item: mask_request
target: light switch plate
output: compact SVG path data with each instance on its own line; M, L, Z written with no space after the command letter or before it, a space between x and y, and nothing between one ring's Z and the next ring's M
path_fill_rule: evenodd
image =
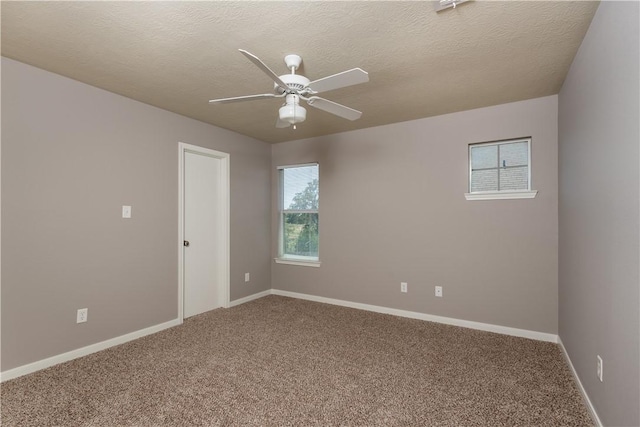
M122 218L131 218L132 212L132 207L130 206L124 206L123 204L122 209Z

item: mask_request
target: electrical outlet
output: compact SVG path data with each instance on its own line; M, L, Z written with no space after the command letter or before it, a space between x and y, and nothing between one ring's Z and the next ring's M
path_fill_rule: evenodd
M84 308L82 309L78 309L77 312L77 323L82 323L87 322L88 318L88 308Z
M443 290L442 286L435 286L435 296L438 297L443 297Z
M246 272L248 273L245 273L244 281L247 282L251 281L250 280L250 273Z
M408 285L407 282L401 282L401 292L406 293L408 292L408 288L407 290Z
M603 362L602 358L598 355L597 356L597 376L601 383L602 381L603 383Z

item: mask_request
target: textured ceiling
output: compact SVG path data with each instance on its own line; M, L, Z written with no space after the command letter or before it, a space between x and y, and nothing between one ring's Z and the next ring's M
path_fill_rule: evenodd
M506 1L473 1L436 14L431 1L349 2L337 1L229 2L1 2L2 55L21 61L146 103L269 142L279 142L409 120L558 93L570 65L597 7L597 2ZM361 120L351 122L309 107L306 121L295 130L274 128L280 98L232 104L208 105L208 99L271 92L274 83L236 49L243 48L258 56L278 74L287 73L282 57L293 52L304 58L300 72L312 80L356 67L369 71L370 82L320 95L364 112Z

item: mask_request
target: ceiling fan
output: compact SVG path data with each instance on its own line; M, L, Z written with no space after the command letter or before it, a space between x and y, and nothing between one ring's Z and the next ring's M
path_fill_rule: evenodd
M238 49L244 55L274 81L274 92L270 93L218 99L209 100L209 104L218 104L272 98L284 98L284 105L280 108L276 128L285 128L291 126L295 129L297 123L303 122L306 118L306 109L300 105L300 100L304 100L308 105L351 121L361 118L362 112L314 95L319 93L367 82L369 81L368 73L358 67L353 69L312 81L304 76L295 73L302 61L301 56L293 54L285 56L284 61L291 73L278 76L256 56L245 50Z

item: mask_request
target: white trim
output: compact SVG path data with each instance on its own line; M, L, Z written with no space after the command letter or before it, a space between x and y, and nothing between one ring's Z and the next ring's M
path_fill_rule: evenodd
M229 303L229 308L237 306L266 296L271 295L271 290L267 290L255 294L249 295L249 296L234 300Z
M488 192L468 193L464 193L466 200L492 200L515 199L528 199L535 198L537 194L538 190L523 190L519 191L508 191Z
M320 267L321 263L320 261L304 260L300 259L284 258L274 258L275 262L279 264L284 264L300 266L315 267Z
M230 154L205 148L185 143L179 141L179 227L178 252L179 256L178 265L178 318L183 321L184 317L183 297L184 293L184 225L184 153L188 152L212 157L221 160L220 205L220 211L219 226L222 230L219 245L219 259L218 265L222 266L218 273L218 280L219 286L218 295L221 307L225 308L229 307L230 299Z
M558 335L558 343L561 349L563 355L569 367L578 386L580 392L585 403L596 426L597 427L603 427L603 424L600 419L585 389L582 384L578 375L566 350L560 337Z
M272 289L271 294L329 304L358 309L409 318L422 320L468 328L519 337L542 341L557 343L558 335L515 328L459 319L439 316L422 313L384 307L329 298L299 293Z
M457 326L543 341L559 343L562 350L574 375L588 407L597 423L598 427L602 426L594 408L593 408L561 341L557 335L496 325L420 313L329 298L275 289L271 289L232 301L228 306L233 307L270 295L276 295L358 309L409 318ZM28 374L71 360L81 357L118 345L182 324L182 319L178 318L167 322L140 330L45 359L5 371L0 374L0 378L2 382Z
M320 164L317 162L312 162L314 163L295 164L289 165L277 166L276 169L279 170L290 168L304 167L313 166L317 166Z
M84 347L54 356L22 366L5 371L0 374L0 381L6 381L50 367L65 362L85 356L118 345L179 325L183 322L179 319L175 319L170 321L136 331L110 339Z
M5 371L0 374L0 382L6 381L23 376L28 374L78 358L141 338L181 324L183 323L182 319L178 318L170 321L143 329L74 350L25 365ZM247 302L267 296L271 294L271 290L267 290L239 299L235 300L229 303L229 307L234 307Z

